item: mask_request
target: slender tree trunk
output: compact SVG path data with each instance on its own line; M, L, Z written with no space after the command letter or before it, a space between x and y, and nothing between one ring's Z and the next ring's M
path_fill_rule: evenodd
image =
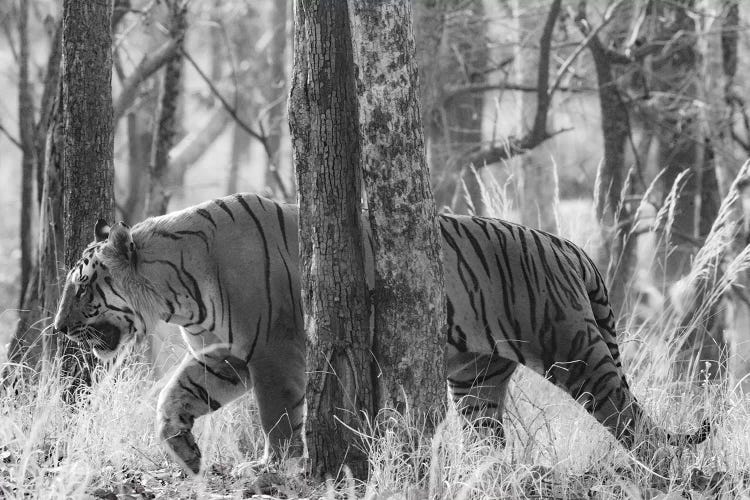
M8 359L17 364L36 368L42 358L43 347L46 343L41 335L48 324L56 306L59 295L52 292L63 275L64 266L63 257L62 221L61 217L63 201L61 160L62 146L62 132L54 133L61 129L61 111L59 107L62 22L58 22L47 64L43 93L40 106L40 117L35 129L34 146L35 152L34 157L37 176L39 211L40 223L39 251L31 273L31 280L22 299L18 323L8 350Z
M273 3L270 23L273 34L266 58L269 62L268 75L270 83L265 89L265 101L270 104L267 113L268 118L266 130L268 146L271 156L267 161L268 174L266 176L266 182L274 193L278 196L288 190L284 187L275 185L283 178L279 174L280 159L279 155L285 114L284 97L287 93L286 86L287 77L286 72L286 59L285 55L287 42L286 28L287 20L287 0L278 0Z
M426 155L431 174L431 182L435 190L434 194L436 206L440 209L451 206L458 174L447 169L448 154L446 149L448 145L446 115L441 106L443 91L442 79L445 75L442 70L441 63L448 48L444 42L446 12L455 5L454 1L421 0L413 3L415 42L419 62L420 100L426 145Z
M64 127L62 162L64 189L64 255L66 267L71 268L80 257L83 250L92 239L92 231L98 219L112 220L114 214L113 171L113 116L111 82L112 69L111 34L112 2L104 0L82 2L75 0L65 0L63 4L62 63L61 77L62 85L62 116ZM88 369L93 363L93 357L61 338L64 374L74 376L73 388L79 383L90 382Z
M559 231L557 217L558 181L556 167L553 161L541 151L528 151L520 158L521 170L521 222L526 225L554 233ZM527 43L519 43L519 48L515 58L519 83L535 87L541 87L543 78L546 83L549 71L549 60L550 40L541 40L537 49L531 41L539 40L542 26L539 21L541 14L532 12L528 4L519 0L514 0L514 14L517 20L520 35L527 38ZM520 136L524 136L530 131L546 134L546 130L537 131L538 125L538 108L548 104L539 102L540 93L524 92L521 95L521 127ZM555 23L558 15L548 15L547 22ZM552 8L559 10L560 6L559 2L552 2ZM547 69L540 72L540 67Z
M167 184L167 175L169 164L169 153L175 141L175 137L177 133L176 116L181 87L181 77L183 66L183 59L180 54L180 48L183 47L186 28L187 2L183 0L173 0L169 5L171 16L170 36L178 43L178 55L173 58L166 63L159 99L158 116L151 149L151 159L149 169L149 192L146 202L146 216L156 216L166 213L170 195Z
M238 191L240 169L243 165L247 167L250 160L250 149L251 137L239 125L235 124L232 131L232 147L231 152L230 165L227 177L226 190L227 193L234 193Z
M378 382L377 408L394 408L402 412L408 407L418 417L428 417L427 433L443 414L446 396L444 348L445 316L443 272L439 229L426 161L419 103L418 73L409 2L386 0L379 2L355 0L351 3L356 47L360 97L360 127L363 144L362 160L375 253L374 324L374 353L382 370Z
M621 201L627 173L625 162L625 148L630 132L628 110L620 95L609 58L598 36L594 35L590 40L588 47L592 55L596 72L601 116L601 126L604 145L604 157L598 168L595 197L596 217L600 224L601 242L598 261L600 269L606 269L609 295L616 317L626 311L627 292L635 265L634 242L628 242L631 225L621 225L629 218ZM583 10L579 14L577 21L583 35L589 36L591 28L585 18L585 4L579 4Z
M234 100L236 104L238 117L248 123L257 113L249 96L258 91L255 87L263 87L262 94L267 95L266 85L264 76L269 72L263 57L259 63L261 76L250 70L243 70L238 74L239 88ZM226 184L226 191L230 194L238 191L241 169L247 170L250 165L250 152L251 138L245 130L237 123L233 123L232 130L232 145L229 169ZM232 42L236 56L240 60L247 60L259 57L254 48L257 44L260 34L250 27L253 22L249 19L244 19L233 33ZM272 9L276 9L279 2L275 2ZM274 30L274 26L270 26L268 30Z
M136 109L131 109L126 116L126 124L128 147L128 192L124 207L123 219L131 224L144 218L145 212L146 197L149 190L148 166L150 162L153 137L153 132L150 126L151 121L150 111L154 109L146 104ZM156 99L151 95L147 95L143 99L156 103Z
M19 307L23 307L23 301L31 278L33 254L32 249L32 216L34 209L34 195L33 191L34 173L34 110L31 84L29 78L29 50L28 23L29 5L28 0L20 0L18 28L19 36L19 82L18 86L19 122L19 138L22 148L21 202L20 225L20 294Z
M298 178L300 209L300 241L302 300L308 337L307 364L309 379L307 387L307 442L313 475L321 477L325 474L337 475L345 461L357 477L365 478L368 465L357 430L364 430L361 411L372 415L373 407L369 322L360 213L360 192L358 116L350 26L346 2L342 0L298 0L295 4L295 55L289 107L295 164Z

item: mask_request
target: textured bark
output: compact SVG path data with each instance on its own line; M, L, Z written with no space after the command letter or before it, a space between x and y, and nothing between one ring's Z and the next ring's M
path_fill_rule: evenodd
M177 132L177 109L181 87L181 78L183 67L183 58L177 54L166 63L160 92L156 126L154 132L149 169L149 193L146 200L146 217L157 216L166 213L169 200L171 194L168 190L167 174L169 169L169 153L174 143ZM187 2L180 0L173 0L169 5L171 17L170 36L176 43L180 54L184 41L186 28Z
M19 138L22 149L21 187L20 234L20 290L19 307L23 307L23 301L31 276L33 255L32 250L32 215L34 208L34 195L33 191L34 177L34 108L31 84L29 78L29 50L28 23L29 5L28 0L21 0L19 6L18 32L19 36L19 81L18 85L19 125Z
M302 301L308 338L307 365L308 369L306 434L312 473L320 478L324 474L338 475L345 461L357 477L365 478L367 470L367 458L361 450L362 443L354 430L364 430L361 411L373 415L369 320L363 257L363 247L360 217L360 192L358 114L349 19L346 2L342 0L298 0L295 4L295 54L289 108L295 163L299 186Z
M374 322L374 352L381 370L377 402L378 408L394 408L402 412L408 407L416 417L429 417L427 431L442 415L446 398L444 346L446 342L443 271L439 231L424 150L424 140L419 106L418 75L409 3L396 0L377 2L354 0L351 4L356 46L360 103L360 123L363 146L362 162L375 255Z
M62 87L62 115L64 131L62 162L64 189L64 257L66 268L71 268L80 257L83 250L92 239L92 229L99 218L112 221L114 213L113 173L113 121L111 79L112 72L111 33L112 3L107 0L87 1L65 0L63 4L62 61L61 77ZM63 360L63 374L73 377L72 390L77 384L90 382L89 369L94 362L92 356L64 339L59 339L59 347Z
M554 0L549 9L546 22L539 35L529 37L534 40L540 39L539 48L520 46L515 58L518 75L517 80L522 84L536 84L538 89L544 89L544 92L530 93L521 93L521 111L522 115L520 136L546 137L546 111L549 105L550 97L546 90L549 74L549 57L552 31L560 10L560 0ZM526 225L554 233L558 232L557 209L558 186L556 166L547 156L538 152L528 151L521 159L521 222ZM514 5L514 14L517 19L520 34L538 34L540 25L538 16L529 11L528 5L520 0L515 0ZM539 108L546 110L543 116L538 112Z

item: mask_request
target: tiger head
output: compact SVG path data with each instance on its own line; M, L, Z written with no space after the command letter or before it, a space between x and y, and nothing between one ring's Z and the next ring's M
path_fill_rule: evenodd
M71 340L88 344L99 359L112 358L120 348L133 338L140 338L145 334L146 326L144 318L129 299L129 288L128 279L136 265L136 248L128 226L121 222L111 227L103 220L99 220L95 228L96 240L85 249L81 258L68 273L54 323L54 330L64 333Z

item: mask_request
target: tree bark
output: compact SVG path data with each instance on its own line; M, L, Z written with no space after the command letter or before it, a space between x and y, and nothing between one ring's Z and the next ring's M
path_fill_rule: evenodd
M166 213L169 200L171 195L168 190L168 183L167 176L169 165L169 153L175 141L176 129L177 108L181 87L181 77L183 66L183 58L179 55L184 42L186 28L187 2L183 0L173 0L169 4L171 17L170 36L176 42L178 49L178 54L166 63L159 99L159 105L157 115L157 122L154 132L149 169L149 191L146 201L146 217L157 216Z
M346 2L342 0L297 0L295 4L295 55L289 107L294 156L298 179L300 210L300 258L303 307L308 338L307 357L308 380L306 434L312 473L320 478L325 474L338 475L341 465L346 462L356 477L365 478L367 471L367 462L357 430L364 430L362 412L372 416L374 410L371 375L371 347L360 213L360 191L358 117L350 26Z
M83 250L92 239L92 229L100 218L112 221L114 213L113 173L113 116L111 82L112 69L111 34L112 2L105 0L82 2L75 0L65 0L63 4L62 63L61 77L62 85L62 116L64 127L62 162L64 189L64 258L67 269L72 267L80 257ZM93 357L60 338L63 358L63 374L72 376L74 390L77 384L90 382L88 369L93 363Z
M446 343L444 289L440 235L425 156L419 101L418 75L410 3L397 0L380 1L354 0L351 4L357 59L360 109L360 127L363 144L362 161L375 258L374 319L374 352L382 371L378 380L377 409L394 408L402 413L409 408L417 418L427 417L427 434L442 417L446 398L444 347Z
M33 191L34 175L34 107L32 93L32 88L29 78L29 50L28 23L29 5L28 0L20 0L19 9L18 31L19 35L19 81L18 85L19 125L19 138L22 148L20 234L20 294L19 307L23 308L23 300L31 278L33 254L32 249L32 216L34 209L34 195Z

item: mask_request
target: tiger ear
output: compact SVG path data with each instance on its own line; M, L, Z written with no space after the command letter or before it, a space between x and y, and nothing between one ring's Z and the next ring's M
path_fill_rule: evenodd
M108 223L103 219L99 219L96 224L94 234L95 232L95 241L98 243L104 241L109 238L110 229L111 229Z
M128 225L123 222L119 222L109 229L108 236L108 242L116 252L120 258L122 258L129 262L134 263L136 259L136 248Z

